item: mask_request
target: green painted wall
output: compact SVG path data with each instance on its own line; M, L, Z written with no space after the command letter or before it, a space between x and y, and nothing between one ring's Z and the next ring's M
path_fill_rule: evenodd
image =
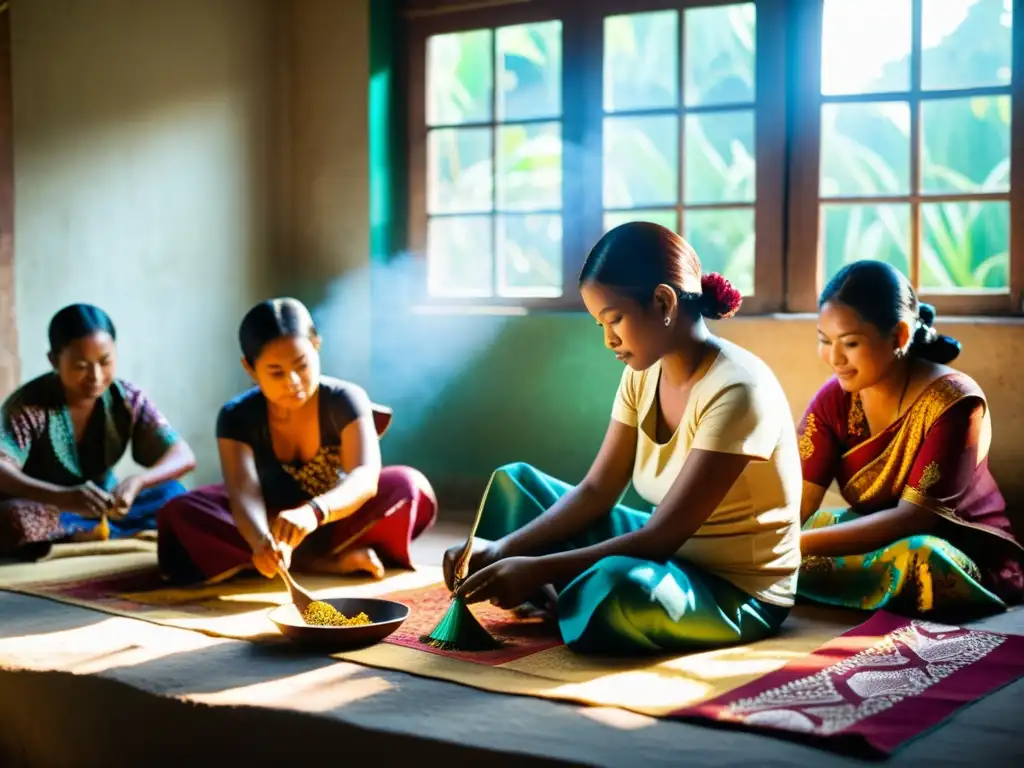
M481 491L494 467L513 461L527 461L567 481L579 481L596 452L608 422L613 397L622 369L602 344L601 336L590 317L580 314L540 314L523 317L409 316L403 333L389 332L386 321L375 327L373 358L373 395L395 409L394 427L383 442L387 460L418 466L453 503L461 504Z
M382 445L386 462L415 465L430 477L447 508L473 508L493 468L511 461L527 461L569 481L580 480L603 438L621 368L603 347L601 335L590 317L580 313L537 314L521 317L417 314L410 309L425 278L422 259L402 255L407 182L402 127L404 98L399 73L398 21L393 0L373 0L370 14L369 167L372 297L371 395L395 409L395 420Z

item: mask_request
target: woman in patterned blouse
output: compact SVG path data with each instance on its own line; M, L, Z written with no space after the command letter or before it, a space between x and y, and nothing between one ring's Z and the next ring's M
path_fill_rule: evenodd
M51 371L25 384L4 402L0 419L0 556L35 559L47 554L53 541L128 537L155 528L157 509L170 499L186 491L176 480L194 468L193 453L139 388L116 377L116 329L106 312L92 305L78 304L65 307L52 318L49 329ZM118 481L112 470L131 444L133 460L144 470Z
M1021 549L1005 513L1006 505L987 464L992 424L984 392L970 377L948 366L959 354L960 344L934 330L934 309L919 302L908 280L893 267L873 260L846 265L831 281L820 296L818 331L820 356L836 373L815 396L801 423L799 442L804 481L801 546L804 557L798 584L798 594L816 601L865 609L885 608L909 613L959 616L1000 611L1024 595ZM849 508L840 512L819 509L829 484L836 481Z
M363 572L382 578L385 562L410 568L409 543L433 522L437 509L433 491L421 473L408 467L382 467L379 440L390 421L390 410L372 404L361 387L321 375L319 355L320 339L307 308L295 299L275 299L256 305L244 318L239 331L244 368L258 385L224 405L217 420L217 436L225 484L198 489L169 503L159 514L159 551L162 570L172 582L219 581L252 566L269 579L283 566L300 569L335 574Z

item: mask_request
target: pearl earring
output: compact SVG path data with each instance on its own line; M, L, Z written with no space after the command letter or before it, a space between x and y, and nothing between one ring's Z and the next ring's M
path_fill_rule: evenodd
M670 324L670 317L666 316L664 319L664 324L667 328Z

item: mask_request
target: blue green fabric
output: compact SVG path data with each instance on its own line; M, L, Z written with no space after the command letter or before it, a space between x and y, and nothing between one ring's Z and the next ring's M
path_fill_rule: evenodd
M680 653L752 642L776 633L790 609L760 601L726 581L684 560L674 559L664 563L623 556L606 557L575 578L558 593L558 626L564 642L576 652L599 654ZM552 506L571 486L524 463L515 463L497 469L486 491L477 536L494 541L526 525ZM641 528L649 518L649 514L619 504L586 531L538 555L587 547Z
M143 531L157 530L157 512L170 500L188 491L179 481L169 481L146 489L138 494L127 515L120 519L108 518L111 539L131 537ZM73 512L61 511L60 522L67 536L80 532L92 531L99 523L99 519L85 518Z
M943 538L927 534L920 534L898 540L887 546L862 555L835 557L807 556L803 560L798 581L798 594L802 599L824 604L867 610L885 609L906 615L952 618L958 620L1006 611L1006 603L982 584L982 575L976 563L959 549ZM805 531L857 520L861 516L851 510L821 509L810 517L802 527Z

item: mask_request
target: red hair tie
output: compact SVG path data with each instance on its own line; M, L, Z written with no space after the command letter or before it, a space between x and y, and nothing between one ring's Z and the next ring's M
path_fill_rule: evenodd
M705 310L703 314L712 319L722 319L732 317L740 308L742 301L742 295L725 277L718 273L706 273L701 277L702 301Z

